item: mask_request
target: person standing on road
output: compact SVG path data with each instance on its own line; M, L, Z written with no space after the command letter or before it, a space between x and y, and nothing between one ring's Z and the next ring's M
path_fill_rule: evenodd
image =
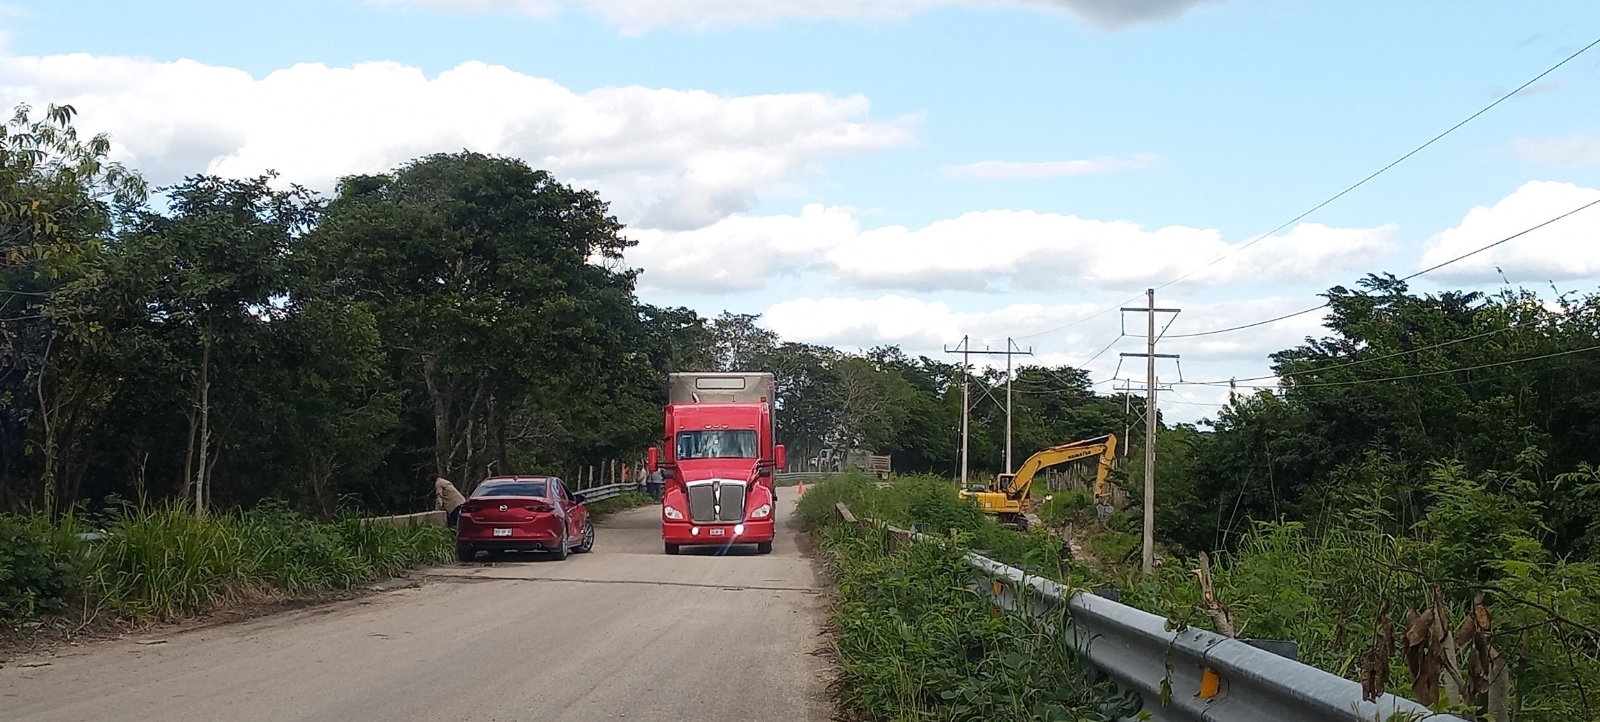
M447 527L455 530L459 518L460 506L465 503L465 498L459 490L448 480L441 476L436 476L435 481L436 510L446 512Z
M662 496L662 492L664 484L664 475L659 468L649 472L646 481L646 485L648 493L653 499L660 500Z

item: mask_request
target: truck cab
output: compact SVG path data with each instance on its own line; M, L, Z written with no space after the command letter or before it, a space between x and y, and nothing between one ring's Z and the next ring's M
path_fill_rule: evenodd
M664 455L651 448L648 461L652 470L660 468L665 478L662 501L663 544L666 554L677 554L683 546L716 546L725 548L737 544L755 544L758 553L770 553L775 535L775 491L772 473L783 465L783 447L775 443L773 428L773 376L767 373L734 372L730 373L678 373L669 375L669 400L664 419Z

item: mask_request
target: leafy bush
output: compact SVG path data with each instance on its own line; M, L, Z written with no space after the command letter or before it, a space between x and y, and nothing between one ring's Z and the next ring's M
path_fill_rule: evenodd
M39 613L56 611L62 608L76 581L70 560L53 537L52 529L36 522L0 513L0 622L11 622L27 618Z

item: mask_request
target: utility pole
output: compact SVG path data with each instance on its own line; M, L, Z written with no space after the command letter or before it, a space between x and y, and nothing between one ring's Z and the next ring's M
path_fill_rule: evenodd
M1125 380L1122 388L1125 404L1123 445L1122 456L1124 459L1129 455L1131 448L1131 396L1132 384L1131 380Z
M1007 361L1006 386L1006 435L1005 458L1005 473L1009 474L1013 472L1012 437L1012 420L1013 416L1012 391L1013 370L1012 355L1032 355L1031 345L1026 352L1015 346L1013 339L1008 337L1006 355Z
M970 397L969 384L969 367L970 337L964 334L959 350L962 355L962 408L960 454L960 489L967 489L968 467L968 449ZM945 348L946 353L953 353L957 350Z
M1143 354L1121 353L1123 357L1143 357L1147 359L1146 418L1145 460L1142 572L1148 576L1154 569L1153 531L1154 527L1155 445L1157 430L1157 386L1155 368L1155 358L1179 358L1174 354L1156 354L1157 340L1155 318L1156 313L1179 313L1180 309L1156 308L1155 303L1155 289L1147 289L1147 307L1123 307L1121 311L1145 312L1147 316L1147 352Z
M1012 356L1013 340L1010 336L1006 338L1006 403L1005 456L1004 465L1006 474L1011 474L1013 469L1012 452L1012 414L1013 410L1012 387Z
M970 350L970 336L964 336L962 342L958 348L953 349L945 347L945 353L962 353L963 387L963 403L961 441L961 484L963 489L967 488L968 464L969 413L971 407L969 385L970 355L1005 355L1007 359L1006 440L1005 455L1006 474L1012 471L1012 445L1011 432L1012 422L1011 377L1013 355L1032 355L1031 346L1025 351L1018 348L1014 351L1015 346L1012 339L1008 337L1006 351L980 350Z

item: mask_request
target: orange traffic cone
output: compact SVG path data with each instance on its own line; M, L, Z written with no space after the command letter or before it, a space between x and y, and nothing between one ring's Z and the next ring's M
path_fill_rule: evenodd
M805 491L805 485L803 480L798 483L796 494L799 495L803 495Z

